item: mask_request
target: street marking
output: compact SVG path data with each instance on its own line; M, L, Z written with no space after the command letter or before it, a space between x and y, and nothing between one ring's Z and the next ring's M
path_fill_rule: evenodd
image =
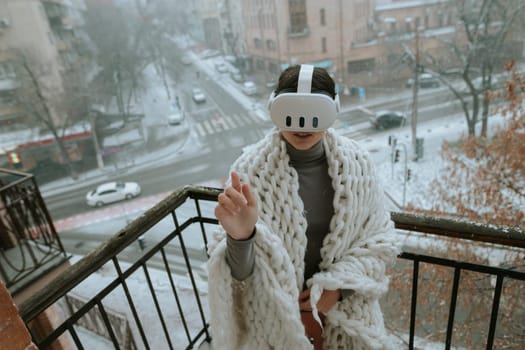
M234 119L238 125L238 127L242 126L246 124L245 116L240 116L236 114L234 114L233 116L232 114L232 119Z
M198 130L198 132L197 132L199 136L206 136L206 132L203 127L201 123L197 123L195 124Z
M223 123L227 129L234 129L236 126L234 122L232 120L230 116L224 116L222 120Z
M209 120L206 120L202 122L202 123L209 134L213 134L215 131ZM203 136L205 136L204 134Z

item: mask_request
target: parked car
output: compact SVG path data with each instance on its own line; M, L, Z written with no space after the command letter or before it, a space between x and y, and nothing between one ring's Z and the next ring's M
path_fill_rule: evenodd
M171 125L178 125L182 123L184 121L185 117L185 111L180 102L178 97L176 97L176 100L171 103L170 108L170 113L167 118L168 124Z
M275 80L270 80L265 82L265 87L269 89L274 90L277 86L277 81Z
M257 92L257 88L254 82L250 81L247 81L243 83L242 90L246 95L255 95Z
M109 182L100 185L95 189L87 193L86 198L86 202L88 206L95 207L100 207L106 204L136 197L141 193L141 189L139 185L135 182Z
M423 73L418 76L418 79L419 87L424 88L440 87L440 81L430 73ZM407 88L411 88L414 84L414 80L415 79L411 78L407 80L406 85Z
M507 78L503 75L498 75L494 74L496 75L492 75L491 80L490 90L493 91L499 89L504 86L506 79ZM475 89L480 90L481 90L483 82L483 78L482 77L478 77L474 79L473 78L472 83ZM471 93L470 89L465 82L462 82L462 84L458 91L463 94L469 94Z
M199 88L193 88L192 93L192 99L197 103L203 103L206 101L206 97L202 90Z
M241 73L239 72L230 72L230 76L232 79L233 80L238 83L243 82L243 78Z
M200 56L205 59L208 58L219 56L221 54L220 51L212 49L206 49L201 52Z
M220 63L216 63L215 66L216 71L220 73L224 73L228 72L228 66L223 62L218 62Z
M182 63L185 65L189 65L193 63L193 58L188 54L184 54L181 58Z
M379 111L374 116L370 118L370 122L375 129L379 130L402 126L406 124L406 116L402 112L396 111Z

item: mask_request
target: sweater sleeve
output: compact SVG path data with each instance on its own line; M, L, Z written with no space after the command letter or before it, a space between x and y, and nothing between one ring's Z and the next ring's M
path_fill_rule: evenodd
M255 229L251 236L245 240L236 240L227 235L227 242L225 258L229 266L230 266L232 277L240 281L244 280L250 276L253 272L255 261L254 241L255 237Z

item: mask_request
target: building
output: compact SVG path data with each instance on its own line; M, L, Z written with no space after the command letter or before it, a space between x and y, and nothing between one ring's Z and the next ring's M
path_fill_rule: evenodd
M79 0L0 0L0 64L0 132L3 136L0 146L0 166L11 168L14 164L9 156L15 150L24 160L22 169L33 169L39 159L25 149L16 150L22 144L39 142L47 137L41 137L42 131L49 131L42 119L58 128L64 126L68 116L64 101L64 91L71 88L64 83L73 80L64 78L70 74L76 74L78 65L83 63L82 59L83 35L81 31L83 3ZM51 158L60 158L60 156L51 154ZM42 118L34 118L38 114ZM34 131L31 135L27 131ZM49 147L46 152L50 152Z
M399 48L400 41L406 41L413 46L415 28L421 27L434 32L430 35L435 40L421 41L421 45L435 46L439 36L448 34L446 28L453 26L450 12L435 10L447 4L445 0L382 2L378 5L369 0L309 2L305 0L291 0L286 2L253 0L243 2L243 15L247 53L251 58L252 68L275 75L282 69L292 64L309 63L328 69L337 82L347 85L365 85L384 84L393 78L387 74L391 69L388 64L394 62L403 55L402 51L393 52L389 44L394 41ZM406 69L405 75L411 71ZM437 32L437 27L443 31Z

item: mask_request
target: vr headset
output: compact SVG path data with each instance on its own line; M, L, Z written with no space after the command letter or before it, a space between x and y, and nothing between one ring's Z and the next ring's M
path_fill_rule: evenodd
M297 92L281 92L276 97L275 90L271 95L268 102L268 107L272 121L279 129L287 131L304 132L315 132L327 130L334 122L340 109L339 97L337 93L334 99L326 92L320 92L312 93L311 90L314 66L308 65L301 65L298 80Z

